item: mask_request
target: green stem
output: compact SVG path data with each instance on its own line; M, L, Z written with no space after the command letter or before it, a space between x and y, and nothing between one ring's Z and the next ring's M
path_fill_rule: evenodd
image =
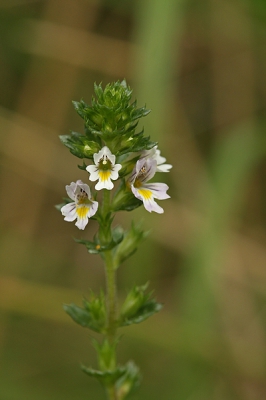
M116 284L116 271L114 265L113 258L113 254L111 250L107 250L104 254L105 265L106 285L107 294L106 298L107 308L107 330L108 338L112 343L114 339L116 331L116 309L117 305ZM105 189L103 194L102 213L105 226L100 227L100 234L101 240L107 244L112 238L111 225L110 204L110 191Z
M107 337L110 344L114 343L116 337L117 323L117 298L116 275L116 271L113 260L113 254L111 250L104 251L105 270L106 282L106 291L107 325ZM102 209L102 213L106 226L100 227L100 237L103 242L107 243L111 240L112 236L111 227L111 222L108 217L110 210L110 191L104 189L103 198ZM117 400L117 394L116 390L115 385L107 386L107 395L109 400Z
M110 400L117 400L116 390L114 386L111 386L107 388L107 392L108 398Z
M116 271L114 267L113 260L112 251L105 251L105 269L106 277L107 299L107 330L109 341L113 342L116 332L116 311L117 307L116 278Z

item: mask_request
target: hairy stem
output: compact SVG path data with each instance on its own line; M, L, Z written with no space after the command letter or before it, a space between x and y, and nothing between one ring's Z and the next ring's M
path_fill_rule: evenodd
M114 265L113 256L112 250L108 250L104 252L105 269L106 285L106 299L107 319L106 323L107 337L110 344L113 344L116 338L117 322L117 298L116 275L116 270ZM104 190L103 198L102 213L106 226L100 227L100 236L102 241L106 244L112 239L111 223L110 204L111 200L110 195L110 191ZM108 400L118 400L117 395L115 384L107 387L107 396ZM114 369L116 363L114 359Z
M113 342L116 332L116 318L117 300L116 275L116 271L114 267L113 260L112 251L105 251L105 269L106 277L107 299L107 331L110 342Z

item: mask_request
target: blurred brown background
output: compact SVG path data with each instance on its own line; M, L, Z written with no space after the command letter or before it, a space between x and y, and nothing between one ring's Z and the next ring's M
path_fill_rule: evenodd
M164 310L140 326L125 328L119 349L120 363L132 358L140 367L144 378L139 391L132 395L132 399L207 400L262 400L266 398L265 366L266 344L265 290L266 276L266 193L265 180L266 32L266 3L262 0L0 0L0 95L1 168L0 183L1 224L0 249L0 400L43 400L104 399L103 389L79 370L79 363L96 366L96 358L90 342L91 333L77 326L63 313L62 304L73 302L80 304L91 288L97 292L105 285L101 261L74 242L73 237L84 237L73 224L66 223L54 207L65 194L65 185L76 179L86 179L86 173L76 168L80 160L72 156L59 140L57 135L83 131L82 122L73 109L72 100L91 100L94 82L105 84L125 78L133 90L133 100L137 97L139 107L145 104L153 112L139 123L153 140L158 140L162 153L173 166L171 173L157 176L169 184L171 199L161 203L165 210L164 215L149 214L143 208L118 215L117 222L127 227L132 219L141 219L150 236L133 257L118 271L121 298L133 284L143 284L148 280ZM85 232L88 239L94 234L97 227L92 220Z

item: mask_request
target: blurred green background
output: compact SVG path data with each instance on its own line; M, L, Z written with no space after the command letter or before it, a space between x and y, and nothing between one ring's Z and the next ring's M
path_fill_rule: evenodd
M82 132L82 122L73 109L71 101L83 99L90 103L94 81L105 83L126 78L140 107L145 104L153 112L139 124L151 138L159 141L162 154L174 167L171 173L157 178L169 184L171 199L161 203L165 210L165 215L149 214L142 208L133 213L119 213L117 222L129 227L132 218L144 220L144 227L152 233L135 255L120 268L118 276L121 299L133 284L143 284L149 280L159 302L164 303L164 309L145 323L120 330L123 336L118 349L121 364L132 358L140 366L143 376L141 387L131 398L141 400L262 400L266 398L266 245L266 143L265 136L266 84L266 2L260 0L0 0L0 98L1 165L0 202L1 206L0 267L0 400L61 400L104 399L104 392L98 383L81 372L78 363L96 366L95 354L90 342L91 332L76 325L63 313L62 304L73 302L80 304L91 288L97 292L104 284L104 275L100 260L75 243L72 238L83 236L73 224L67 224L54 207L65 194L64 186L74 180L87 178L77 167L78 162L59 141L58 136L72 130ZM86 231L87 239L95 233L96 225L92 220Z

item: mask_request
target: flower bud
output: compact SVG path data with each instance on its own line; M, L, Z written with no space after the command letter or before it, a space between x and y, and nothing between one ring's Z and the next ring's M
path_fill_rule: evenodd
M138 386L140 381L140 375L138 367L131 361L127 363L126 368L126 372L120 379L117 383L118 388L117 389L117 399L119 400L123 400L127 398L128 394Z
M144 293L148 286L148 283L142 286L137 286L132 289L128 294L121 309L121 316L123 319L128 318L134 316L146 301L149 296Z
M100 147L97 142L91 141L84 141L83 153L85 157L87 157L92 158L95 152L96 154L99 151Z
M136 226L132 223L131 229L126 233L123 240L116 248L114 255L114 264L116 268L126 259L133 253L136 251L138 245L142 240L144 238L147 236L147 232L145 232L141 230L139 225L137 226Z

